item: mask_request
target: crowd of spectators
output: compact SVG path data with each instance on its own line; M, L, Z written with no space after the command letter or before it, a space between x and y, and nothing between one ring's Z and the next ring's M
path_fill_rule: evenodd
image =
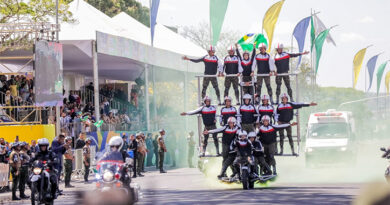
M34 94L33 90L34 86L34 82L33 79L28 79L26 76L22 75L18 75L14 76L14 75L9 76L5 75L0 75L0 103L1 105L12 106L29 105L33 104L34 100Z

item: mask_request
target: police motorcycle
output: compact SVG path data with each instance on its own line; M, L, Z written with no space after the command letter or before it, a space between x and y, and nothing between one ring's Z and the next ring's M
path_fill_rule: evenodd
M385 152L382 156L382 158L390 159L390 148L387 149L383 147L379 149L384 152ZM386 169L385 173L385 177L388 183L390 184L390 164Z
M109 148L99 160L98 160L96 169L97 173L95 174L96 180L96 191L103 192L111 191L113 190L122 191L128 196L129 200L134 203L138 201L139 195L139 185L135 183L131 183L131 177L130 173L133 166L133 159L128 153L124 153L120 152L123 142L122 138L118 136L115 136L110 139L109 144Z
M41 204L52 205L57 197L57 191L51 190L54 188L52 182L49 180L52 176L56 181L57 177L51 175L55 174L56 170L52 170L51 166L56 160L55 156L52 160L40 160L38 159L33 161L31 165L31 173L28 184L31 190L31 201L32 205ZM38 146L46 146L46 150L50 142L46 138L38 139Z

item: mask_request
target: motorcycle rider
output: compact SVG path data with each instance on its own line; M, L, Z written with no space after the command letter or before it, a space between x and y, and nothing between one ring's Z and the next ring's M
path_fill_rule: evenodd
M265 115L267 115L272 119L270 120L274 119L274 115L275 111L274 106L269 103L270 101L270 96L266 95L261 95L261 105L258 106L259 119L260 119Z
M182 116L189 115L201 114L202 115L203 123L205 127L205 130L211 130L216 129L216 107L212 105L211 104L211 98L207 96L203 98L203 102L205 103L205 106L200 107L194 111L186 112L181 113ZM219 148L219 144L217 136L217 132L212 135L213 136L214 142L216 149L217 156L220 156ZM204 137L203 146L203 151L202 156L205 156L206 149L208 141L209 135L205 133Z
M291 120L292 120L294 115L293 110L295 109L299 109L303 107L316 106L317 104L313 102L309 104L292 102L288 102L289 98L289 96L285 93L281 95L281 97L282 103L279 104L276 111L275 119L278 123L279 124L289 124ZM294 143L292 137L292 132L291 127L286 127L287 135L291 149L293 155L297 155L295 152L294 147ZM280 142L280 155L284 154L283 153L284 139L284 129L279 130Z
M264 170L264 174L267 175L271 175L272 173L272 172L264 157L264 148L261 143L258 139L256 139L257 136L255 132L250 132L248 135L248 137L253 146L253 154L255 161L255 169L254 169L258 175L262 172L258 172L258 166L260 166L261 170Z
M254 123L258 123L257 110L251 103L251 95L247 94L246 93L243 97L244 104L239 107L237 115L238 117L238 123L242 128L244 130L247 132L255 131L254 130Z
M124 162L123 156L127 156L128 155L123 155L123 153L121 150L121 149L123 145L123 141L121 137L119 136L113 136L109 141L108 146L109 144L110 150L110 151L105 153L101 159L99 160L116 160L120 159L120 161Z
M252 153L253 147L251 143L248 139L247 136L247 132L244 130L237 135L239 135L238 139L234 140L232 144L233 149L237 150L237 156L233 163L234 168L235 166L236 172L236 173L240 173L239 168L239 162L243 159L248 158L249 163L252 165L253 165Z
M24 192L25 190L25 186L28 180L28 169L29 165L30 157L27 153L28 153L28 144L25 142L20 142L20 145L21 149L19 153L21 164L19 180L19 184L20 198L23 199L29 198L29 196L26 196Z
M37 160L44 162L45 160L47 164L50 171L49 170L49 175L51 187L51 195L55 198L57 198L56 192L58 188L57 175L55 168L54 169L55 165L58 161L56 154L53 152L48 150L49 144L49 140L46 138L42 138L38 140L38 144L39 150L36 154L34 158L32 158L30 162L33 162ZM32 203L36 203L34 202L32 201Z
M268 165L273 167L272 171L274 175L277 175L276 168L276 162L274 157L276 150L276 139L277 135L275 131L280 130L296 125L296 123L292 123L290 126L290 123L275 125L270 124L270 118L268 115L264 115L261 120L262 124L259 129L258 132L259 139L262 144L264 147L264 152Z
M229 46L227 50L228 50L228 54L225 58L224 61L223 72L224 70L227 75L239 75L239 70L240 60L238 56L233 54L235 54L235 47L233 46ZM233 87L237 103L239 103L239 98L238 81L238 77L234 76L226 76L225 79L225 88L224 95L225 97L229 95L229 90L231 85Z
M20 144L17 142L15 142L11 144L11 147L12 151L9 157L10 173L11 171L12 179L12 200L21 200L16 195L17 188L19 183L20 177L21 162L20 155Z
M236 125L236 118L234 117L230 117L227 122L227 123L228 124L223 127L211 130L205 130L203 134L207 135L208 134L220 133L222 132L223 133L222 140L222 155L223 159L222 163L222 167L223 165L227 159L229 154L229 147L236 137L237 133L240 129L241 128ZM224 171L222 168L221 174L217 176L220 180L222 177L226 177L226 168Z
M256 92L258 96L261 96L261 91L263 82L263 80L265 84L272 103L272 90L271 86L270 77L275 71L274 65L274 61L266 51L267 50L267 46L263 43L262 42L259 46L260 53L255 56L255 58L253 62L252 69L255 70L257 66L257 74L269 74L269 76L257 76L257 87Z
M216 75L218 71L218 75L221 76L223 71L222 72L223 63L218 58L215 54L215 47L213 46L209 46L207 50L208 54L208 55L205 56L198 59L191 59L186 56L183 56L182 60L188 60L195 63L204 62L205 66L205 70L204 75ZM202 93L202 98L206 98L206 91L208 86L210 82L214 88L218 99L219 104L221 104L220 97L220 91L218 87L217 77L205 77L203 78Z
M252 65L253 61L254 58L256 54L256 50L255 49L256 45L254 43L254 48L251 56L249 56L249 52L245 50L244 50L242 58L239 52L238 47L236 50L237 54L240 59L239 70L240 75L242 75L242 81L241 85L243 88L243 93L248 93L252 95L253 94L253 90L249 83L251 83L254 76L254 70ZM236 46L237 48L237 43Z
M226 125L229 118L231 117L235 117L237 114L237 110L236 108L232 106L232 98L228 96L226 96L224 100L225 105L226 106L221 109L220 125L222 126Z

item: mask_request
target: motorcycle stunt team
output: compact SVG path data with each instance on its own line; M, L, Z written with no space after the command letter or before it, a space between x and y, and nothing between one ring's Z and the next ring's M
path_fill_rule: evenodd
M279 132L280 142L280 150L279 154L283 154L284 142L284 130L286 130L293 156L295 154L291 127L297 124L292 122L294 114L293 110L304 107L318 105L314 103L307 104L294 102L292 98L292 90L290 85L289 70L289 59L295 57L308 54L309 52L294 54L283 52L283 44L278 44L276 48L277 52L273 59L266 51L267 47L263 43L259 45L260 53L256 54L255 46L250 57L248 50L244 52L242 57L238 49L231 45L228 49L228 54L222 63L215 54L215 48L211 45L208 50L208 55L198 59L191 59L185 56L182 58L196 63L200 62L204 62L205 66L205 74L202 91L203 105L194 111L180 113L182 116L200 114L205 128L202 151L202 156L206 156L205 155L209 134L212 134L216 150L217 156L222 156L223 160L221 172L218 178L226 177L226 171L229 166L232 167L233 173L232 177L238 174L237 159L244 157L249 157L255 166L256 173L261 173L265 175L277 174L276 169L276 164L274 156L277 152L277 131ZM220 98L220 94L217 82L217 76L223 76L226 72L225 83L225 96L220 115L220 128L216 128L217 116L217 108L211 104L211 98L205 95L209 82L211 82L216 92L218 104L222 105ZM274 104L270 82L270 76L276 75L276 103ZM238 109L232 106L232 98L228 96L229 91L231 84L233 87L237 104L240 105ZM242 76L242 80L241 85L243 89L242 104L240 103L238 87L239 83L239 76ZM288 95L284 94L280 95L282 80L284 81ZM219 151L218 133L222 133L222 154ZM261 95L261 91L263 80L268 91L268 95ZM257 67L257 74L262 75L257 77L257 82L254 77L255 73ZM261 167L260 171L257 169L258 165ZM275 109L273 104L278 106Z

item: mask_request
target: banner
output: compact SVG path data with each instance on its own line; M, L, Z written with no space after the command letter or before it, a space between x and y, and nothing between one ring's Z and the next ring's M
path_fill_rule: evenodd
M267 34L268 39L269 43L267 51L269 52L272 45L273 35L275 27L277 21L283 4L285 0L283 0L281 1L276 3L269 8L266 13L263 19L263 29Z
M35 102L36 106L62 106L63 102L63 53L62 44L53 42L41 41L37 41L35 45L35 61L34 65L35 73Z
M293 34L293 35L297 41L299 50L299 53L303 52L307 30L311 19L311 17L306 17L299 22L294 29ZM296 68L297 70L301 61L302 56L299 56L297 66Z
M383 74L387 64L387 61L385 62L378 67L378 70L376 76L377 74L377 94L379 94L380 87Z
M385 77L385 82L387 94L389 94L390 92L390 71L388 71Z
M367 64L367 68L369 75L369 86L367 90L368 91L369 91L372 85L373 77L376 65L376 63L379 55L380 54L376 55L370 58Z
M154 39L154 35L156 22L158 11L160 0L151 0L152 2L151 6L150 7L150 21L151 37L151 45L153 46Z
M360 72L362 65L363 61L367 48L364 48L357 52L358 53L354 56L353 65L353 71L354 77L353 88L355 88L357 83Z
M210 0L210 14L211 34L211 44L215 46L216 46L217 42L218 42L224 19L229 2L229 0Z
M315 40L314 44L315 46L315 59L316 57L315 64L315 72L317 75L319 65L319 61L322 54L322 48L325 40L328 34L330 29L328 29L319 34Z

